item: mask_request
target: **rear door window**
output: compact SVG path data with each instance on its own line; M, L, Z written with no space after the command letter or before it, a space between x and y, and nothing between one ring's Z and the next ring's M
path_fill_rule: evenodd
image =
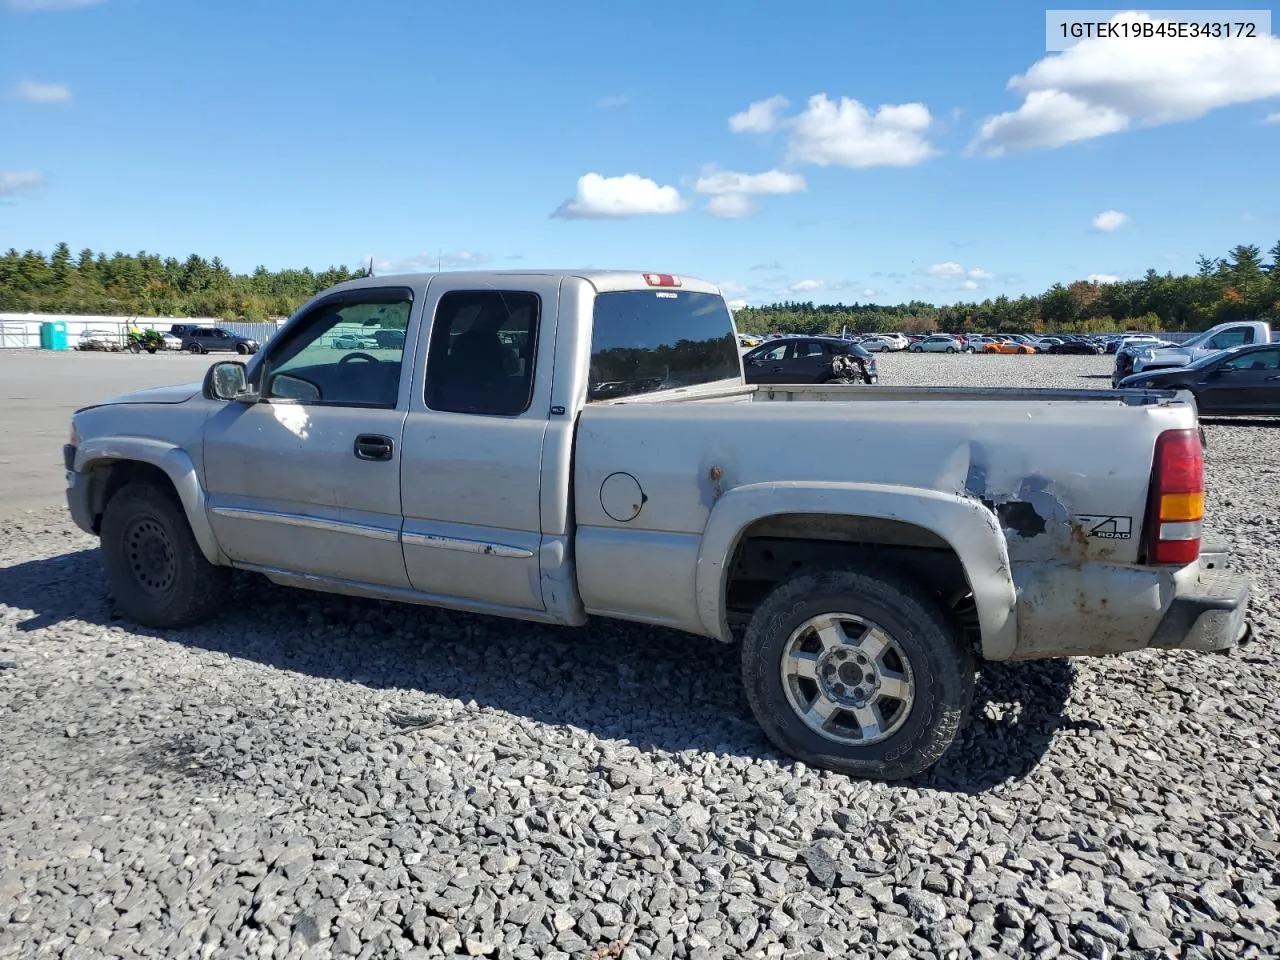
M598 293L595 301L587 402L598 402L643 393L731 380L742 381L741 359L728 308L721 295L664 289Z

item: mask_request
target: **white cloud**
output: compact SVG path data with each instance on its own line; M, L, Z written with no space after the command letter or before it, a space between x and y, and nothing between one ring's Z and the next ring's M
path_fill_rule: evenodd
M1268 115L1261 121L1265 124L1280 124L1280 112L1276 112Z
M701 176L696 182L694 188L697 193L712 196L707 206L708 211L717 217L732 218L747 216L756 209L750 195L765 194L780 195L803 191L807 188L803 176L775 170L770 170L759 174L748 174L729 171L712 171Z
M1101 284L1112 284L1120 282L1120 277L1115 275L1094 273L1096 274L1090 274L1087 279L1090 283Z
M1136 124L1151 125L1194 120L1215 109L1280 96L1280 36L1262 36L1252 39L1197 37L1135 41L1122 36L1086 39L1070 48L1037 61L1026 73L1009 79L1008 88L1025 96L1019 109L986 119L969 151L982 147L987 156L999 156L1009 150L1047 148L1123 131ZM1152 22L1150 14L1127 12L1112 17L1112 22Z
M1065 92L1048 90L1031 92L1019 109L987 118L981 126L977 138L966 150L966 156L980 151L989 157L1001 157L1011 150L1022 150L1051 148L1120 131L1128 127L1130 118L1109 107L1094 105Z
M1129 219L1127 215L1117 210L1107 210L1094 217L1092 223L1094 229L1103 232L1113 232L1126 223Z
M27 11L50 11L80 8L95 5L105 0L4 0L5 6L12 10Z
M43 175L36 171L0 171L0 198L9 197L34 191L40 188L44 183Z
M826 166L834 165L855 168L883 166L898 167L914 166L939 153L924 137L933 120L924 104L883 105L873 114L859 101L844 96L838 102L830 101L824 93L809 98L806 109L792 120L788 156L791 161Z
M731 116L728 121L729 129L734 133L749 132L762 133L772 131L778 125L780 112L789 106L789 101L780 94L767 99L751 103L747 109Z
M738 298L740 299L736 299L728 300L727 303L728 309L735 312L748 306L747 300Z
M62 83L44 83L36 81L26 80L18 83L14 89L14 95L17 99L32 103L62 103L71 101L71 93L69 87Z
M972 268L968 270L968 275L971 279L980 281L992 279L994 274L980 268Z
M711 197L706 208L709 213L716 217L726 219L736 219L748 216L755 212L756 206L749 196L741 194L724 194Z
M597 106L604 109L615 108L627 105L631 99L626 95L611 95L602 97L597 100Z
M729 171L717 171L706 174L696 181L695 189L698 193L710 195L741 194L768 194L779 195L805 191L807 184L802 176L777 170L770 170L759 174L748 174Z
M745 294L748 288L743 284L733 280L721 281L718 285L722 293L727 296L740 295Z
M978 288L978 284L972 280L967 280L962 284L962 288L969 291L975 290Z
M591 171L578 179L575 198L563 202L551 216L568 219L623 218L650 215L679 213L689 206L675 187L659 185L653 180L631 173L607 178Z
M876 296L878 292L874 288L866 287L861 292L861 296L864 298L871 298Z
M779 261L774 260L769 262L759 263L751 265L748 269L752 271L775 271L783 269Z
M804 292L810 292L826 288L826 284L823 280L809 279L799 281L788 286L786 290L793 293Z
M927 272L932 276L941 278L958 277L964 275L965 271L961 264L951 261L937 263L930 266Z

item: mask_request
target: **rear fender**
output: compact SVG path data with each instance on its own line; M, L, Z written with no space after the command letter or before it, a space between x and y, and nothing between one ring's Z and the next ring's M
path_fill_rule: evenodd
M1017 642L1016 589L1012 579L1005 536L995 515L976 499L927 489L879 484L816 482L773 482L745 485L728 491L716 501L703 535L696 571L696 594L699 616L709 635L731 640L725 601L730 564L744 532L759 519L784 514L818 514L887 519L914 525L932 532L951 546L960 561L973 594L982 638L982 652L985 659L1002 660L1012 656Z
M170 480L183 507L197 543L208 561L215 564L221 562L221 552L209 521L206 506L206 498L193 462L188 453L177 445L156 439L136 437L107 437L84 440L77 449L74 468L77 473L89 474L98 469L129 461L149 464L161 470Z

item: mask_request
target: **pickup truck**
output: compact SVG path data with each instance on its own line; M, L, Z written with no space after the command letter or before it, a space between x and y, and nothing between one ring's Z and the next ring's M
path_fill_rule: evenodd
M1117 350L1112 377L1112 387L1118 387L1121 381L1130 375L1188 365L1219 351L1239 346L1271 342L1272 334L1268 323L1260 321L1238 321L1220 324L1202 332L1195 337L1176 345L1141 343L1127 344Z
M716 285L666 273L588 272L454 273L360 278L323 292L304 305L253 358L213 363L200 384L145 390L75 412L65 453L68 506L77 526L98 536L107 587L124 616L151 628L186 628L220 612L233 569L256 572L280 584L576 627L600 616L657 625L737 645L746 700L773 745L808 764L871 778L900 779L930 768L952 744L970 706L978 663L1172 648L1220 652L1248 639L1248 585L1202 535L1205 463L1194 405L1172 392L746 385L732 315ZM337 349L332 330L358 325L402 333L379 348Z

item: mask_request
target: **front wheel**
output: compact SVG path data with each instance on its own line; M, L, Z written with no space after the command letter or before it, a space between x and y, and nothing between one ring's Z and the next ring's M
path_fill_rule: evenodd
M195 343L191 343L187 348L188 352L194 355L198 355L204 353L199 344Z
M843 568L801 574L777 586L755 611L742 644L742 671L747 701L766 735L779 749L813 766L871 779L896 780L916 775L932 767L952 745L971 703L975 677L974 653L929 594L910 580Z
M249 348L247 344L241 343L236 344L236 353L242 355L248 355L250 352Z
M230 570L210 564L198 547L182 506L170 492L154 484L132 482L109 499L102 520L100 542L102 562L108 590L123 613L140 625L156 628L177 628L195 625L213 616L224 605L230 581Z

